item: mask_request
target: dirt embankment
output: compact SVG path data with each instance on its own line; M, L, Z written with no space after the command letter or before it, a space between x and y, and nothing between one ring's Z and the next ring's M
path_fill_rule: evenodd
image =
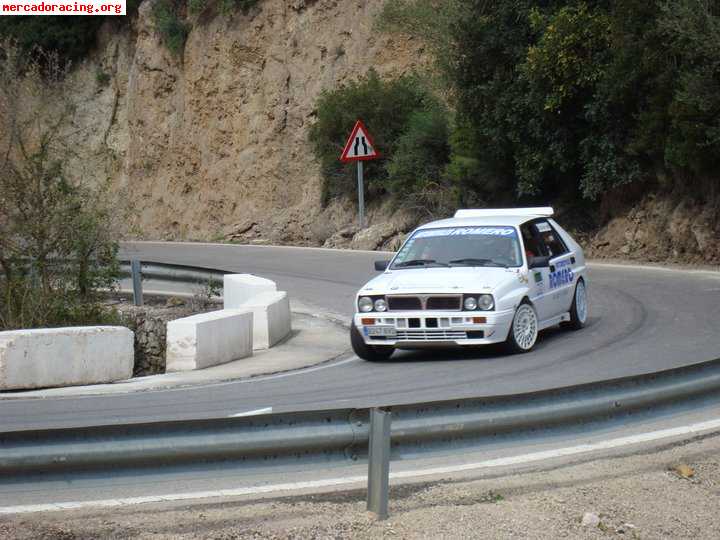
M101 33L99 48L84 64L76 66L68 80L65 93L75 101L76 113L66 132L75 155L69 164L70 173L98 181L109 179L115 191L123 193L131 208L131 236L162 239L226 239L246 232L273 243L322 244L330 235L349 224L354 213L341 204L322 210L320 172L307 139L307 126L313 121L315 103L320 92L366 73L371 66L384 76L403 74L424 64L423 47L420 41L378 33L373 26L384 0L263 0L247 14L213 15L211 11L195 18L183 53L176 57L162 44L151 15L153 0L144 0L130 29L108 25Z
M686 263L693 264L720 264L720 207L709 201L699 202L688 197L652 194L643 198L640 202L616 216L610 218L609 222L597 232L590 236L586 242L589 256L597 258L619 258L637 261Z
M263 0L247 14L215 15L210 12L194 18L184 51L178 56L167 51L150 16L154 0L144 0L132 25L116 28L110 21L101 33L98 49L85 63L75 67L67 81L65 95L73 98L77 112L67 129L70 173L99 182L107 179L129 207L128 235L137 238L202 240L307 245L361 249L395 249L413 226L430 218L415 211L398 212L388 203L369 208L370 230L358 231L354 201L336 201L321 207L321 176L307 139L307 129L314 119L314 103L321 92L364 74L371 66L384 76L393 76L430 65L421 40L379 33L374 22L385 0ZM605 227L585 239L591 257L711 264L720 262L716 208L711 203L701 204L670 197L648 197L634 207L613 216Z

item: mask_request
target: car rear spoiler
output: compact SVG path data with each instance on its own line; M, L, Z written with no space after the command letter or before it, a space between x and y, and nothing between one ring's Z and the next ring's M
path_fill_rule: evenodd
M518 208L496 209L461 209L456 212L454 216L456 218L489 217L514 216L536 216L551 217L554 213L553 207L536 207L534 208Z

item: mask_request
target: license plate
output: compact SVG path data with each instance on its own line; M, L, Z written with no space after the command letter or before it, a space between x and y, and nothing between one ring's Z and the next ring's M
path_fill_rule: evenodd
M367 327L366 329L368 337L375 337L379 336L386 337L396 337L397 333L396 329L392 327Z

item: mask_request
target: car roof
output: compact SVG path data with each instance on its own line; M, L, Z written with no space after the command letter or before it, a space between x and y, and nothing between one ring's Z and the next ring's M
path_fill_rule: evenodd
M418 230L433 228L456 227L491 226L512 226L517 227L529 221L539 218L548 218L547 216L539 215L504 215L502 216L491 216L459 218L452 218L431 222L418 227Z

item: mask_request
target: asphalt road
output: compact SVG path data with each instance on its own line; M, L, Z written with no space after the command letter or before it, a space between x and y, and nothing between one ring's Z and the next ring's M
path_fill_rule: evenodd
M720 356L720 274L698 272L596 265L590 267L590 296L591 314L588 326L579 332L553 330L545 331L533 353L508 357L496 348L467 352L404 352L383 363L368 363L355 358L300 372L212 386L133 394L35 400L11 400L0 402L0 431L223 416L272 406L274 411L377 405L520 393L651 372L709 360ZM261 275L274 280L294 298L327 311L350 316L355 291L374 273L371 262L383 254L296 248L140 243L125 246L124 253L149 261L186 264Z

